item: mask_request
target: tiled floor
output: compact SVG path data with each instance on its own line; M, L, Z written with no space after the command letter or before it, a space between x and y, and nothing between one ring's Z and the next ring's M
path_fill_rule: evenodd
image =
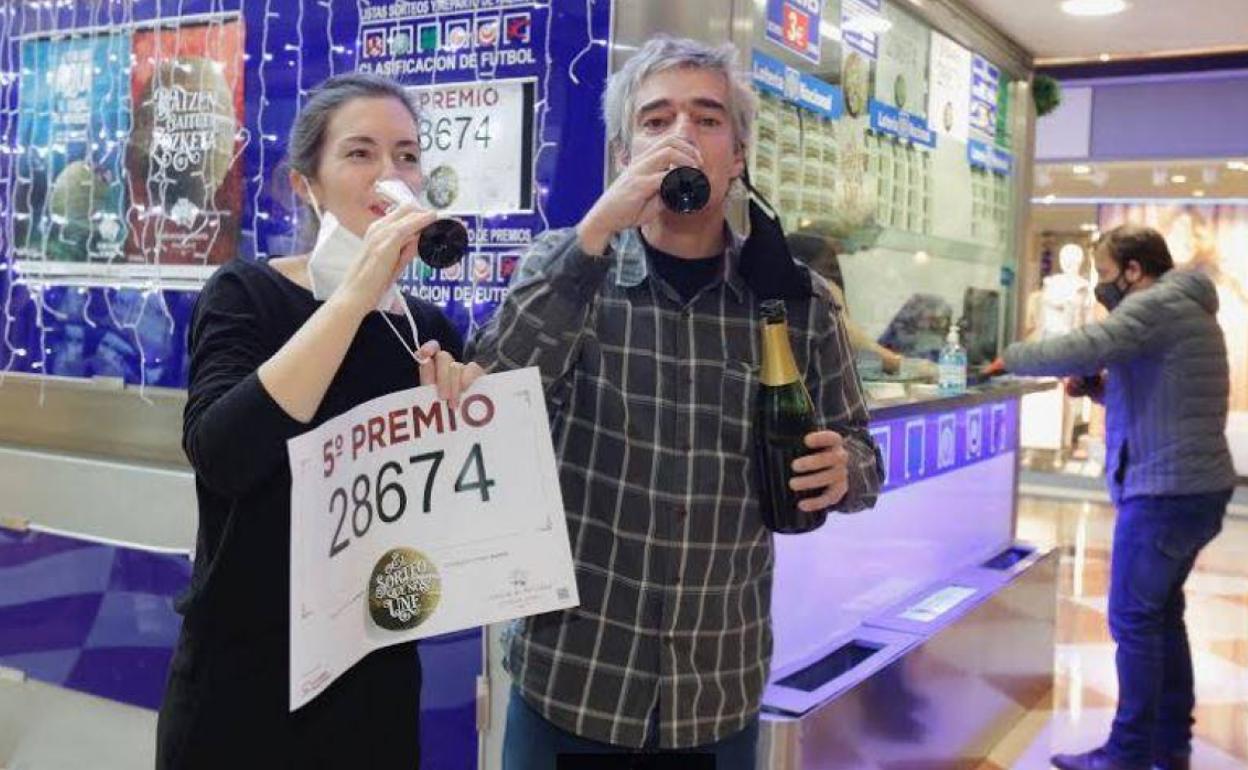
M1066 548L1060 571L1055 684L1052 709L1032 711L992 753L990 762L980 769L1048 770L1048 757L1056 751L1080 751L1099 745L1106 737L1116 701L1114 646L1107 629L1106 610L1113 509L1109 505L1024 497L1020 502L1019 538L1043 545ZM1221 535L1203 552L1187 585L1187 619L1197 683L1197 706L1193 766L1199 770L1242 770L1248 766L1248 520L1228 518Z

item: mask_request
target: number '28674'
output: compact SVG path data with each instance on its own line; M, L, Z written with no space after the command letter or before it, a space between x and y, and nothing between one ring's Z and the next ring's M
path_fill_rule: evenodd
M387 461L378 471L375 479L367 474L357 474L348 486L334 488L329 501L329 512L337 517L337 525L327 554L332 558L347 548L351 541L347 526L357 539L364 537L371 527L375 518L386 524L396 522L404 516L408 508L408 491L401 481L405 467L397 461ZM482 502L489 502L491 489L497 483L488 476L480 443L473 443L455 479L454 488L455 493L477 493ZM431 511L432 499L440 468L445 458L445 451L440 450L411 456L408 465L427 468L420 512L428 515Z

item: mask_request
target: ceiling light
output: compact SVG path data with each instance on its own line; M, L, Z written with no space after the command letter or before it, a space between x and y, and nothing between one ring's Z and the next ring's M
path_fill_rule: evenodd
M1187 182L1187 177L1181 174L1177 174L1170 177L1171 183L1176 184L1183 184Z
M1042 200L1043 203L1048 204L1052 204L1056 200L1056 196L1053 194L1047 194Z
M924 265L929 263L931 258L929 254L925 251L920 250L915 253L913 257L913 260L916 265Z
M1098 230L1098 225L1093 223L1085 223L1080 225L1080 229L1085 232L1094 232Z
M1077 164L1072 166L1072 173L1076 175L1085 175L1091 173L1091 166L1084 164Z
M1237 160L1227 161L1227 168L1231 170L1242 171L1248 171L1248 162Z
M1192 196L1200 198L1206 196L1204 190L1198 190L1193 190Z
M1110 54L1106 53L1101 53L1098 58L1102 62L1109 62L1111 58Z
M1128 3L1124 0L1065 0L1061 4L1062 11L1069 15L1084 17L1106 16L1119 13L1127 9Z

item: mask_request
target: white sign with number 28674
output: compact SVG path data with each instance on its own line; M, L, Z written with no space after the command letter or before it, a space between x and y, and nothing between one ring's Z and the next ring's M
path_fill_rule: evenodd
M454 409L429 386L394 393L363 404L288 442L292 476L290 709L306 704L370 651L392 644L577 605L578 598L546 409L536 368L481 377Z

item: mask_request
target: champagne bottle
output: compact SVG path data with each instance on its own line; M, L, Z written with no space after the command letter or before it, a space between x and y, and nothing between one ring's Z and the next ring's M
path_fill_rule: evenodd
M755 460L760 492L760 508L765 525L775 532L792 534L810 531L824 524L826 511L807 512L798 507L799 500L819 495L819 489L797 493L788 484L793 475L792 461L811 452L804 444L805 436L817 429L814 406L797 368L788 333L785 304L782 300L767 300L762 303L762 358L761 381L756 397L755 434Z

